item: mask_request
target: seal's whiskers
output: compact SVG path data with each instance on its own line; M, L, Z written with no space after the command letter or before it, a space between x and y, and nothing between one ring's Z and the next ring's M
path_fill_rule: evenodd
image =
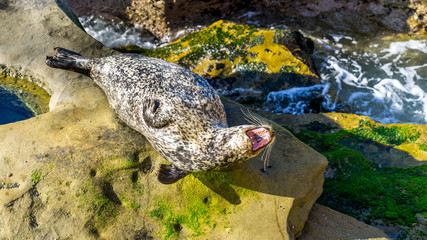
M274 143L274 142L272 143L265 148L267 149L265 149L261 158L262 162L264 163L263 167L263 171L265 172L267 171L267 167L271 166L270 165L270 159L272 150Z
M248 114L260 125L268 125L266 122L255 116L248 110Z
M254 125L256 125L258 124L254 122L250 119L246 117L245 116L245 120L250 123Z
M245 120L250 123L256 125L258 124L246 113L244 111L241 107L240 109L241 111L245 117ZM249 110L248 111L249 113Z
M241 110L244 116L246 121L254 125L266 126L265 125L272 127L267 122L256 116L249 111L249 109L248 108L246 113L241 107ZM263 150L261 157L261 161L263 162L263 171L266 172L268 167L270 163L270 159L271 153L274 143L274 142L270 144Z
M241 110L245 117L245 120L252 124L257 125L269 125L266 122L255 116L251 113L249 109L247 109L247 114L242 108Z

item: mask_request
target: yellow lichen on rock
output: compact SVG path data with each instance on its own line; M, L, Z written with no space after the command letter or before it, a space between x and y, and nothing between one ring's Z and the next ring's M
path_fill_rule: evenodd
M231 22L219 20L208 27L198 32L194 32L181 39L174 42L167 46L153 50L144 51L143 54L164 59L183 65L198 74L209 78L220 77L228 77L239 71L249 71L262 72L267 74L278 73L293 73L316 77L316 76L305 63L293 54L292 50L281 43L291 42L298 45L291 31L280 29L263 29L248 25L241 25ZM301 51L297 47L294 51Z
M395 148L394 149L403 151L410 155L413 160L420 161L427 161L427 149L423 148L423 146L427 146L427 129L426 125L413 124L409 123L389 124L383 124L375 121L365 116L353 114L337 113L326 113L321 115L331 119L336 123L343 129L355 129L359 127L361 121L367 121L371 122L374 126L379 127L385 129L389 129L393 128L397 129L401 129L406 132L407 135L416 135L412 141L406 141L400 144L393 144L389 147ZM390 160L391 162L395 158L399 158L402 157L392 153L391 151Z
M180 59L187 55L191 50L191 49L188 42L181 42L177 41L172 44L174 44L179 42L180 46L180 48L175 51L174 50L174 54L172 54L164 60L166 60L170 62L176 62Z
M276 32L272 30L263 30L258 34L264 36L264 40L263 44L257 45L247 50L250 53L255 53L257 57L249 57L250 62L251 61L267 63L266 73L280 73L284 65L292 68L296 73L315 76L310 70L307 65L302 62L298 59L293 56L289 49L282 45L274 43L274 37L276 36Z
M206 60L202 61L196 65L196 66L192 71L200 75L209 74L210 77L224 76L228 76L232 74L234 72L233 65L234 63L227 59L225 59L220 61L210 60ZM223 64L224 68L220 68L212 67L217 65L218 64Z

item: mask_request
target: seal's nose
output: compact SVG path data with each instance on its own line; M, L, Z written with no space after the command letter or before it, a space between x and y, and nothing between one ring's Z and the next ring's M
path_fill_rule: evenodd
M275 136L276 135L274 130L272 128L270 131L271 138L274 138Z

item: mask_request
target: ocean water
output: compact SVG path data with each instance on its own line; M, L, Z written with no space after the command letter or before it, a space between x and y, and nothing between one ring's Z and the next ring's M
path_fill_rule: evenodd
M106 46L112 48L120 46L132 45L136 45L144 49L148 49L156 47L158 43L153 36L147 36L142 27L137 25L131 26L126 26L123 22L119 22L109 21L105 19L101 18L95 18L92 16L81 16L79 20L87 33L97 40L102 43Z
M34 113L30 109L25 106L24 102L15 95L4 89L0 85L0 125L19 121L34 117Z
M350 112L367 116L384 123L418 123L423 124L427 123L427 40L390 41L384 40L372 40L368 38L357 39L346 36L333 35L322 38L313 38L317 42L316 51L314 57L321 74L322 79L325 85L324 95L326 99L323 104L325 108L334 111Z
M265 109L275 113L300 114L311 111L310 102L320 96L325 100L321 103L323 111L332 111L354 113L368 116L383 123L404 123L409 122L427 124L427 40L389 41L366 37L357 38L343 35L326 35L321 37L304 34L314 40L316 48L313 58L322 78L322 84L308 87L301 87L269 93L265 100ZM141 39L137 27L125 28L122 23L116 23L90 17L79 17L80 20L88 33L105 45L111 47L133 44L145 48L152 48L157 47L159 43L146 38Z

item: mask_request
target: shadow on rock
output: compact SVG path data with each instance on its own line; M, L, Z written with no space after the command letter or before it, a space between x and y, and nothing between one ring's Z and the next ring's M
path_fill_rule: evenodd
M115 192L111 183L107 182L104 182L101 184L102 194L106 197L112 202L116 204L121 205L122 203L119 198Z

